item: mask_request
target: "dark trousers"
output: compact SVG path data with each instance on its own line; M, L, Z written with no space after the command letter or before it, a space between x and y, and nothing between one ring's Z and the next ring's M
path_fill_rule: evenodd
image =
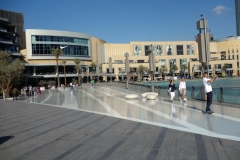
M205 94L207 94L207 102L206 111L210 111L211 109L210 110L210 106L212 103L212 91Z

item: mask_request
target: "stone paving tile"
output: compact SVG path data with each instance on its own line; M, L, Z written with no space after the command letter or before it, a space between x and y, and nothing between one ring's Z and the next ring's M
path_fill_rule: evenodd
M67 160L92 159L112 159L116 160L121 159L137 160L150 159L167 160L171 159L182 160L197 160L206 159L210 160L221 159L225 160L230 159L236 160L240 159L240 142L215 138L156 126L94 114L37 104L32 104L14 101L6 102L0 101L0 118L1 122L0 127L0 141L4 136L13 135L14 137L4 142L0 143L0 159L9 160L7 159L24 160L54 160L63 159Z

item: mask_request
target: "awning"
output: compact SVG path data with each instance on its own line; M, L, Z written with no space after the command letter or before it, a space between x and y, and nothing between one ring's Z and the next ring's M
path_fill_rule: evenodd
M199 70L194 70L194 72L202 72Z

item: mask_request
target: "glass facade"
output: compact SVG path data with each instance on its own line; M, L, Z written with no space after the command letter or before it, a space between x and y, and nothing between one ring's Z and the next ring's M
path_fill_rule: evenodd
M236 22L237 36L240 36L240 0L235 0L235 4L236 14Z
M63 51L63 55L81 56L89 56L89 48L88 43L89 45L89 41L88 39L84 39L71 37L50 36L32 36L32 54L35 55L52 55L51 50L53 48L55 48L66 47L62 49Z

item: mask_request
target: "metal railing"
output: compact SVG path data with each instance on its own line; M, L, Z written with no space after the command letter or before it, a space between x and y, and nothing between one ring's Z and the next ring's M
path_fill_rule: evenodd
M213 87L213 102L223 103L236 104L240 104L240 87ZM206 95L203 86L192 86L186 88L186 95L188 99L202 100L206 100ZM142 84L138 84L130 83L128 86L130 90L133 90L141 92L150 92L151 90L151 86ZM160 86L154 86L155 92L159 94L161 96L169 96L168 87L167 85L166 87ZM126 88L126 83L122 82L113 82L112 85L117 87ZM180 94L179 90L176 90L176 92L175 96L179 98Z

